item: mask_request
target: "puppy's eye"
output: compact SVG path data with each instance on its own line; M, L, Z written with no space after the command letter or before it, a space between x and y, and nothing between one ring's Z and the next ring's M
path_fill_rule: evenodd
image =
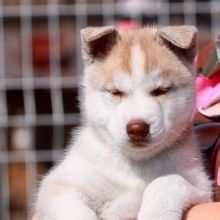
M124 94L125 93L119 90L115 89L116 90L110 90L106 91L108 92L113 96L115 96L122 97Z
M157 88L151 91L151 95L154 96L159 96L163 95L167 93L171 90L172 87L168 87L164 88L162 87L158 87L160 88Z

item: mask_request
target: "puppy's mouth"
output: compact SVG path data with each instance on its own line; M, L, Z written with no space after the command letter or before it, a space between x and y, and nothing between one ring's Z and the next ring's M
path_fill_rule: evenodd
M147 143L148 143L147 139L145 140L130 140L131 147L136 148L143 148L147 147Z
M148 136L147 138L141 139L130 139L129 141L131 149L132 148L140 149L145 148L151 148L153 146L158 144L163 137L164 134L162 134L156 137L154 137Z

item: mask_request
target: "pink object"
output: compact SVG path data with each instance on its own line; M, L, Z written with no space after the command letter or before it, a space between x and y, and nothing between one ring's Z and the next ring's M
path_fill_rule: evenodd
M202 109L206 108L213 103L219 99L220 99L220 76L218 75L217 75L210 78L209 78L202 76L198 76L196 80L197 92L197 107L198 109Z
M116 26L116 28L120 31L124 31L132 29L140 28L141 26L140 24L134 21L131 21L127 20L129 21L125 21L119 22Z
M39 220L39 219L35 214L31 220Z

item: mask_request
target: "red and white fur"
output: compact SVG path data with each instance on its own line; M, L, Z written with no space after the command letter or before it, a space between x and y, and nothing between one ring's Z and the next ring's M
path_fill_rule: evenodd
M82 85L80 100L82 113L82 125L74 137L64 158L42 181L37 198L36 212L41 220L129 220L133 219L144 220L181 220L184 211L192 205L211 201L212 195L210 182L205 172L202 162L196 139L192 130L191 116L194 108L195 94L193 67L193 61L196 51L196 29L191 26L157 27L148 27L119 33L114 27L90 27L82 30L82 52L85 65L85 73ZM129 123L135 120L140 120L148 125L149 130L144 138L131 140L126 129Z

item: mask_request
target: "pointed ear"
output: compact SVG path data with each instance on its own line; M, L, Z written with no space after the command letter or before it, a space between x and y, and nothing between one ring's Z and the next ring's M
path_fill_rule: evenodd
M105 57L112 48L116 43L118 39L118 33L115 27L111 26L107 26L103 27L88 27L81 30L82 50L82 54L85 64L89 64L93 63L96 59L99 60L104 59Z
M192 62L196 54L197 50L197 29L193 26L185 25L181 25L183 26L172 26L162 27L158 29L160 37L162 38L165 43L167 43L171 50L172 50L177 53L178 57L179 56L185 57L188 61Z

